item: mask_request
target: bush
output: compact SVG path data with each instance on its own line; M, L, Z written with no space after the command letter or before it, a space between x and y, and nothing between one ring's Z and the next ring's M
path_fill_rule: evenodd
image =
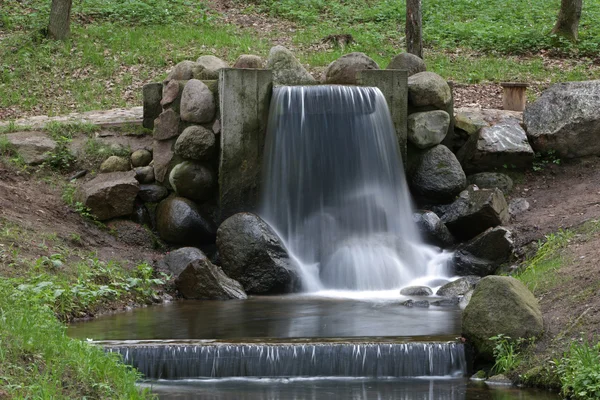
M555 360L556 365L562 388L562 392L566 397L574 399L595 399L600 398L600 343L592 345L588 342L579 343L573 342L569 349L560 360Z

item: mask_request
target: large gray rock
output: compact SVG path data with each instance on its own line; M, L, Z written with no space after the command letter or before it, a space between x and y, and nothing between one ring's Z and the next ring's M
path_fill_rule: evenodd
M167 253L157 264L158 269L166 272L176 277L191 263L194 261L204 260L208 260L208 258L200 249L193 247L183 247Z
M162 111L161 103L162 95L162 83L155 83L157 82L144 85L142 89L143 105L143 127L149 129L153 129L154 125L154 120L159 116Z
M179 196L184 197L201 202L209 199L214 193L216 179L212 170L204 165L193 161L185 161L176 165L172 170L169 177L169 181L173 189Z
M31 132L19 132L3 135L3 136L12 146L25 163L29 165L37 165L43 163L48 157L48 153L54 151L57 145L55 141L48 137L46 133L33 131Z
M224 68L229 68L229 66L226 62L215 56L211 55L203 55L198 58L194 67L193 72L193 76L195 79L210 80L214 80L219 79L219 71Z
M239 281L248 293L279 293L292 291L298 283L298 278L296 270L281 240L268 224L256 215L249 213L238 213L229 218L222 223L217 232L217 245L221 259L223 269L228 276Z
M184 60L186 61L182 61L174 66L167 76L166 80L188 80L193 78L194 68L197 68L197 63L189 60Z
M184 88L182 93L180 114L183 121L195 123L207 123L212 121L215 115L216 108L215 99L213 93L204 82L196 79L193 79L188 81Z
M477 276L466 276L448 283L438 289L436 296L449 297L463 296L474 289L481 279L481 277Z
M600 80L593 81L560 83L552 86L548 89L533 103L526 107L524 114L524 122L529 140L536 152L546 152L553 150L561 157L571 158L592 155L600 155L600 99Z
M216 300L239 299L246 299L247 297L240 283L228 277L219 267L214 265L207 259L200 259L190 262L180 274L176 277L175 284L179 292L187 299L205 299Z
M169 193L167 189L164 186L155 184L142 184L138 193L138 197L144 202L153 203L157 203L167 197Z
M457 195L466 187L466 177L460 164L453 153L446 147L442 145L438 145L424 151L419 157L415 169L411 172L410 181L411 187L415 196L427 202L440 203L451 201Z
M541 312L537 301L533 295L521 282L514 278L501 276L488 276L479 282L468 305L463 312L462 325L463 336L473 345L478 352L478 356L483 360L493 361L493 353L494 343L488 338L501 334L507 335L513 340L537 337L543 333L543 321Z
M158 118L154 122L154 126L153 135L154 139L159 140L167 140L176 137L179 133L180 117L175 110L171 109L167 109L160 114Z
M386 69L393 69L406 70L409 77L417 73L424 72L426 71L426 65L424 61L419 57L410 53L400 53L393 58L389 64Z
M161 202L156 209L157 229L160 237L164 240L171 243L189 245L196 245L210 243L214 243L216 232L216 227L211 217L199 209L195 203L190 200L179 197L169 197Z
M465 132L469 135L476 133L480 129L484 127L489 127L508 120L515 120L521 123L522 121L522 112L508 110L486 109L462 107L455 110L455 127Z
M188 80L171 80L163 82L162 97L160 104L165 109L172 109L178 113L180 110L181 98L183 90Z
M501 190L505 195L511 192L513 187L513 182L511 178L507 175L501 173L489 172L483 172L471 175L467 177L468 183L478 186L481 189L490 189L497 188Z
M113 172L126 171L130 170L130 163L129 159L125 157L115 156L110 156L101 164L99 169L101 173L108 173Z
M78 194L78 198L81 203L90 209L93 214L100 220L107 220L113 218L130 215L133 211L134 202L139 189L139 184L133 171L127 172L117 172L100 174L82 186Z
M454 238L448 229L438 216L434 212L428 211L414 213L414 220L424 241L427 243L443 248L447 248L453 245L455 241Z
M235 62L232 68L249 69L259 69L264 68L265 62L260 56L254 55L244 55L239 56Z
M192 125L194 126L187 127L178 138L175 144L175 152L183 158L193 160L209 160L214 156L216 145L215 134L211 131L201 126Z
M469 186L465 191L461 192L458 198L451 204L438 207L434 210L452 233L455 237L465 240L471 239L489 228L507 223L509 219L508 206L502 192L498 189L479 189L473 186Z
M509 261L512 255L514 245L511 232L503 227L495 227L485 231L466 243L458 247L454 254L454 270L455 274L464 276L469 275L486 276L494 273L500 265Z
M354 53L347 54L330 63L325 72L325 83L330 84L352 84L354 85L358 83L357 72L364 70L379 70L380 68L376 62L365 54L360 52L352 52Z
M406 296L429 296L433 294L432 289L426 286L408 286L410 287L405 287L400 290L400 294Z
M432 72L421 72L408 77L408 82L409 100L412 106L418 107L431 106L440 109L447 110L452 100L452 95L450 87L442 77Z
M450 124L450 117L447 112L440 110L414 113L408 116L408 138L417 148L424 149L440 144L446 135Z
M315 84L316 80L314 78L302 65L287 48L279 45L271 48L267 60L267 69L271 69L273 74L273 85L308 85Z
M516 120L507 120L490 127L485 127L470 136L466 143L458 152L457 156L466 172L480 172L487 171L502 167L523 169L530 166L534 157L534 153L527 139L526 133Z

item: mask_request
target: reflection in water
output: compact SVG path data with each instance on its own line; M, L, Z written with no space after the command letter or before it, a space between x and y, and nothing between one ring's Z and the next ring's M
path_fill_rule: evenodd
M234 379L146 382L142 386L151 387L161 400L330 400L338 399L359 400L371 399L384 400L559 400L558 396L549 392L526 390L503 386L489 387L484 384L469 383L464 379L431 380L427 379L320 379L302 378L300 379Z
M409 308L399 305L399 301L360 301L344 299L313 298L304 296L280 296L276 297L255 297L242 301L193 301L179 302L101 317L90 321L70 325L69 336L99 340L195 339L220 339L346 337L393 336L438 336L459 335L461 312L458 308L429 307L429 309Z

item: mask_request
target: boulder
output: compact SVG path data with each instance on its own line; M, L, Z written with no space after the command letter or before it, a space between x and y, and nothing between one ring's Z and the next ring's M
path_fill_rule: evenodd
M195 123L207 123L212 121L215 115L216 107L214 95L205 83L196 79L191 79L185 86L182 93L180 114L183 121Z
M393 58L389 64L386 69L391 69L406 70L409 77L417 73L424 72L426 71L426 65L424 61L419 57L410 53L400 53Z
M267 69L271 69L273 73L273 85L308 85L315 84L316 80L314 78L301 64L288 49L279 45L271 48L267 60Z
M417 148L424 149L440 144L446 135L450 122L450 115L446 112L439 110L413 113L408 116L408 138Z
M116 156L111 156L105 160L100 166L99 171L102 173L106 173L124 171L130 171L130 162L128 158Z
M175 138L165 141L155 140L153 143L153 159L155 179L161 183L168 181L167 177L171 170L176 164L176 157L173 149L176 142Z
M325 72L325 83L330 84L350 84L355 85L358 83L358 79L357 75L359 71L366 70L379 70L380 68L376 62L365 54L360 52L352 52L354 53L347 54L330 63Z
M149 129L154 129L154 120L159 116L162 111L161 103L162 97L162 89L163 85L160 83L150 83L143 86L142 90L143 104L143 127Z
M452 93L450 88L446 81L440 76L432 72L421 72L408 77L408 84L409 100L412 106L417 107L432 106L436 108L444 110L448 109L452 101Z
M481 172L483 173L478 173L468 176L467 180L469 184L475 185L481 189L490 189L497 188L501 190L505 195L511 192L513 187L513 181L508 175L500 173L490 172Z
M196 79L211 80L215 80L219 79L219 73L221 69L225 68L229 68L229 66L226 62L215 56L211 55L203 55L198 58L196 62L197 65L193 67L193 78Z
M501 334L509 336L512 340L534 338L543 333L543 321L541 312L537 301L533 295L521 282L514 278L502 276L488 276L481 280L476 287L469 303L463 312L462 325L463 336L475 347L481 360L493 361L493 350L494 344L488 338Z
M521 214L526 211L530 208L530 205L528 201L524 198L513 198L509 203L509 213L511 217L514 217Z
M484 127L489 127L508 120L515 120L520 124L522 121L522 112L506 110L488 109L463 107L455 109L455 126L469 135L476 133L480 129Z
M78 199L84 206L88 207L95 216L100 220L107 220L113 218L130 215L132 213L135 199L139 189L139 185L132 170L127 172L116 172L100 174L82 186L78 194Z
M543 153L553 150L561 157L569 158L593 155L600 155L600 112L600 79L582 82L572 82L555 84L543 92L541 96L533 103L527 106L524 112L524 122L529 140L535 151Z
M173 80L188 80L193 78L194 68L198 66L194 61L185 60L175 65L172 69L167 76L166 81Z
M155 184L142 184L138 193L138 197L144 202L155 203L159 202L168 196L169 193L167 189L163 186Z
M280 293L293 291L298 283L297 272L281 240L268 224L256 215L249 213L239 213L230 217L222 223L217 232L217 247L221 258L222 268L228 276L239 281L248 293Z
M481 172L503 167L517 168L522 169L530 166L534 157L534 153L527 139L526 133L516 120L508 120L492 126L482 128L474 134L471 135L465 144L459 151L457 156L466 172Z
M173 189L179 196L188 198L200 202L208 200L214 193L216 185L216 179L215 175L211 169L199 163L191 161L185 161L176 165L172 170L169 177L169 181Z
M497 226L508 222L509 217L507 204L503 194L499 189L479 189L474 186L469 186L465 191L461 192L458 198L451 204L438 207L434 210L452 233L456 237L463 240L471 239L489 228Z
M437 296L448 297L453 298L459 296L464 296L468 292L474 289L481 279L481 277L477 276L466 276L448 283L441 287L436 293Z
M455 274L464 276L469 275L485 276L493 274L497 270L500 265L509 261L512 255L514 245L510 231L503 227L496 227L488 229L471 240L458 247L454 254L454 270Z
M133 167L141 167L148 166L152 160L152 153L149 151L145 149L139 149L134 151L131 155L131 163Z
M178 138L175 144L175 152L180 156L186 159L195 160L209 160L215 155L216 142L214 133L210 130L200 126L193 125L186 128Z
M414 195L424 201L435 203L441 203L453 200L466 186L466 177L460 164L453 153L446 147L442 145L438 145L426 150L419 156L414 169L410 174L410 185L413 191Z
M2 135L7 140L22 159L25 164L32 165L37 165L42 163L48 158L48 153L53 151L57 148L57 143L42 132L30 131L32 132L18 132Z
M413 219L415 222L424 241L429 244L443 248L448 248L454 244L455 240L454 238L448 229L438 216L434 212L428 211L424 211L413 214Z
M154 122L153 136L155 140L167 140L176 137L179 133L180 117L175 110L171 109L165 109Z
M256 55L244 55L239 56L235 62L232 68L247 69L261 69L265 66L265 61L260 57Z
M224 300L231 299L246 299L247 297L240 283L228 277L219 267L214 265L207 259L201 259L190 262L182 272L177 277L175 281L175 285L184 298L189 299Z
M107 223L107 225L113 235L117 238L119 242L127 244L132 246L136 246L151 249L155 248L155 239L151 231L145 227L135 222L128 220L113 220Z
M164 82L162 92L161 106L165 109L172 109L177 112L180 110L181 96L187 80L171 80Z
M154 168L151 166L147 166L145 167L138 167L134 169L135 175L136 180L140 183L142 184L146 184L153 183L155 179L154 174Z
M430 305L429 301L425 300L421 300L417 301L410 299L407 300L402 302L399 304L409 308L413 307L420 308L429 308Z
M211 217L198 208L196 204L190 200L180 197L170 197L160 202L156 210L157 222L157 230L160 237L164 240L171 243L178 244L198 245L201 244L214 243L216 232L216 227Z
M401 289L399 294L406 296L429 296L433 294L431 288L424 286L410 286Z
M183 247L167 253L157 264L158 269L166 272L176 277L191 263L195 261L208 260L208 258L200 249L193 247Z

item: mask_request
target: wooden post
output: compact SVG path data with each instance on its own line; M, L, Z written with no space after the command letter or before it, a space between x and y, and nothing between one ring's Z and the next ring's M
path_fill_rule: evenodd
M503 106L504 110L519 111L524 111L526 104L526 89L528 85L526 83L502 82L501 85L503 88Z

